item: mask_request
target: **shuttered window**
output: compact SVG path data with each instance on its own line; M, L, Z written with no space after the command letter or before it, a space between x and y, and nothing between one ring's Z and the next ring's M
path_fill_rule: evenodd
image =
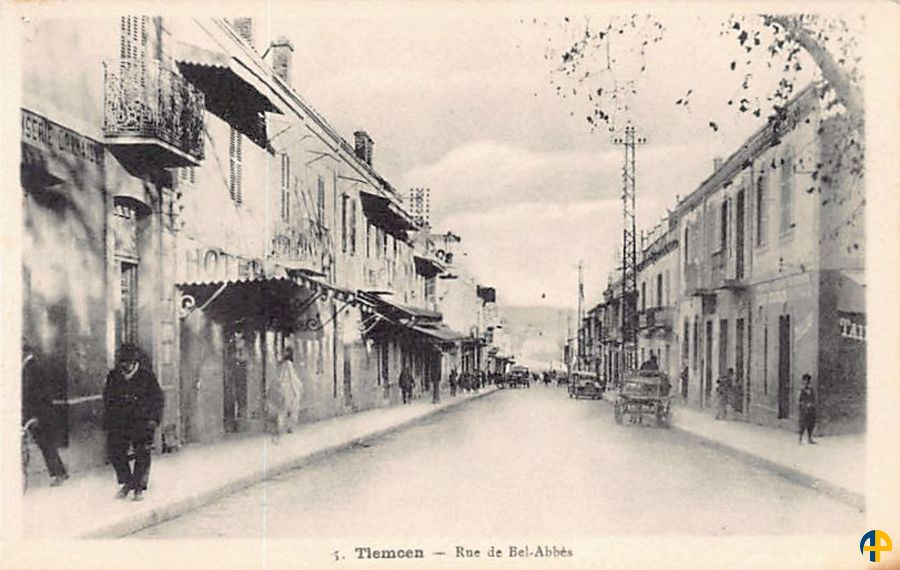
M281 191L280 195L281 215L282 220L286 222L290 222L290 178L291 174L290 167L290 157L286 154L281 154Z
M791 151L787 150L782 158L780 166L780 233L783 234L789 231L793 226L793 189L794 185L793 176L793 157Z
M767 243L768 223L768 199L767 195L768 177L766 173L761 173L757 179L756 192L756 246L763 246Z
M325 202L326 198L325 189L325 183L324 178L320 175L317 179L317 221L322 227L326 227L326 206Z
M122 16L120 19L120 59L143 60L146 52L147 38L147 24L148 18L145 16Z
M242 134L233 127L231 127L229 151L229 190L232 201L237 204L242 204Z
M349 227L348 220L348 206L349 196L343 193L341 204L341 225L342 247L342 252L346 253L348 249L348 231Z
M350 218L350 233L349 237L350 241L350 251L351 255L355 255L357 242L357 204L355 200L351 200L350 205L351 205Z

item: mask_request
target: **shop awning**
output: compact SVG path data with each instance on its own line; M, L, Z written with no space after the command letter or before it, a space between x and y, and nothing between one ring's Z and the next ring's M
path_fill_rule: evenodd
M374 307L375 311L381 314L389 320L405 320L412 321L417 324L428 321L437 322L442 319L442 313L423 308L409 306L387 300L379 295L364 291L358 291L357 297L369 303Z
M405 231L414 229L417 227L410 216L388 198L371 192L361 191L360 195L365 216L376 225L398 237L405 238Z
M865 292L866 288L864 270L841 270L842 279L839 288L837 307L839 311L847 313L866 313Z
M183 75L203 91L209 105L211 96L215 100L218 95L228 99L230 103L234 101L240 101L251 106L258 111L284 113L284 109L279 106L279 98L260 70L255 70L239 59L224 53L213 52L204 48L179 41L176 52L175 58Z
M445 267L435 258L423 255L415 254L414 259L417 273L429 277L433 277L445 271Z
M442 323L429 324L415 325L409 328L445 343L450 343L459 341L463 339L464 335L452 329L448 326Z

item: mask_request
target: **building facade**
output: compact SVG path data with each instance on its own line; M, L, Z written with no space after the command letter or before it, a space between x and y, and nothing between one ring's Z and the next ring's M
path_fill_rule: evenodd
M290 346L304 390L300 421L310 421L399 402L397 380L404 365L413 369L418 397L462 350L462 337L445 324L438 309L437 280L446 271L434 240L416 241L421 228L406 211L399 192L374 170L374 140L360 129L350 145L292 87L290 74L293 45L282 37L260 50L250 19L172 19L137 15L80 20L34 19L24 25L21 187L24 204L23 275L23 342L34 347L55 387L56 432L66 460L75 470L104 461L101 391L119 345L128 341L141 347L166 393L162 433L169 443L212 442L234 433L258 433L267 428L266 391ZM459 322L459 329L484 331L481 313Z

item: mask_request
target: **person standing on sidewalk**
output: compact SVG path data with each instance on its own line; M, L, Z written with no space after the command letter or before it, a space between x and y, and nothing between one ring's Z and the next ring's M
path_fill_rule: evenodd
M450 373L449 377L450 393L451 396L456 396L458 381L457 371L454 367Z
M50 486L59 486L69 477L66 466L61 459L52 433L53 409L51 387L47 378L30 346L24 344L23 348L22 377L22 422L24 427L30 425L35 444L39 447L44 459L51 481Z
M403 365L399 378L399 385L401 389L403 404L411 403L414 381L412 375L407 365Z
M802 443L803 433L807 432L808 443L812 444L816 444L812 437L812 435L816 422L816 400L815 393L811 385L811 376L808 374L803 374L802 378L803 382L803 387L800 392L798 400L799 416L799 438L798 443Z
M727 384L727 377L723 376L717 380L716 392L717 400L717 410L715 418L717 420L727 420L727 411L729 388Z
M120 346L116 367L108 373L103 392L104 416L103 423L108 435L108 450L110 462L115 470L118 482L122 487L115 497L125 499L130 491L134 491L134 501L143 500L143 492L147 489L151 462L151 453L155 432L161 420L164 402L162 391L148 361L135 345L126 343ZM130 446L134 451L134 465L133 470L128 453Z
M432 403L436 404L440 402L440 384L441 380L439 370L432 379L433 397Z

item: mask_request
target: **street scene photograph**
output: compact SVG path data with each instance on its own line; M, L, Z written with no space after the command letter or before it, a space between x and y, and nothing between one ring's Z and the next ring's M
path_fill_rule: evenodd
M638 567L825 568L840 560L861 569L899 560L890 539L900 539L871 490L888 472L873 468L873 396L896 384L896 373L873 377L868 331L882 306L871 301L873 251L895 250L896 225L871 231L871 162L896 151L870 143L871 98L889 96L887 123L896 124L896 73L887 92L869 88L874 13L897 23L896 3L695 6L660 3L631 8L594 3L247 2L208 9L108 6L102 10L24 6L5 19L4 61L16 60L14 98L5 96L6 141L19 162L2 189L20 256L4 262L5 408L16 433L5 439L4 506L22 541L78 541L78 549L133 553L91 567L151 567L136 551L163 557L153 567ZM216 565L167 551L177 539L227 557ZM4 568L42 567L40 555L8 551ZM651 558L614 554L617 543Z

